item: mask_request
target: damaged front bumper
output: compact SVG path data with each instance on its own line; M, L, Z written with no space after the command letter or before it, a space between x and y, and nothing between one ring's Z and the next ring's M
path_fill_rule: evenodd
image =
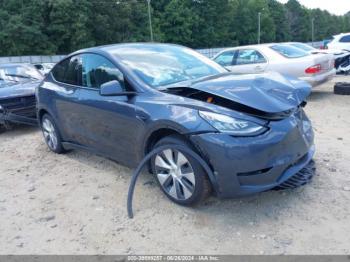
M26 97L10 99L4 99L0 100L0 125L8 126L10 123L14 123L31 125L35 126L37 125L36 114L36 108L35 97Z
M214 188L218 197L226 198L237 197L265 191L276 187L282 184L309 164L314 154L315 150L313 142L314 136L310 121L309 121L301 109L299 112L285 119L278 121L271 121L269 125L270 130L264 134L254 137L234 137L227 134L219 133L206 133L191 136L191 139L201 152L203 157L209 162L214 171L216 182Z

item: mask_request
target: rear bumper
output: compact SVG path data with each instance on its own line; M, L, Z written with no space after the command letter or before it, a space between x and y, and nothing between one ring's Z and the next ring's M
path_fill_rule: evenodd
M336 73L336 69L332 69L331 71L325 72L321 74L312 76L304 77L300 77L300 79L305 81L312 85L314 87L319 85L328 81L334 77Z
M223 198L230 198L243 196L265 191L273 188L281 184L298 172L308 164L314 155L315 149L313 142L314 136L310 123L303 125L303 121L310 121L306 118L299 122L294 116L284 120L275 122L271 122L269 131L262 135L255 137L233 137L229 135L220 133L210 133L191 136L193 143L197 145L203 156L210 164L214 171L216 182L214 186L217 196ZM307 130L303 130L304 126L309 126Z

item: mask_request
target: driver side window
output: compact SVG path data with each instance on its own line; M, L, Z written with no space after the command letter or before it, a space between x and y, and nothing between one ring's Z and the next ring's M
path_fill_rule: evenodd
M98 89L105 83L113 80L117 80L119 82L123 89L125 89L123 73L113 64L109 60L104 57L100 55L94 54L83 54L82 59L83 64L82 75L82 86L86 87Z

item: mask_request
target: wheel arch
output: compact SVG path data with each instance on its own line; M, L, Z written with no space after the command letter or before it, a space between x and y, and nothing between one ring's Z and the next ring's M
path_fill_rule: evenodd
M37 118L40 125L41 123L42 117L46 114L47 114L51 115L50 114L46 109L42 108L40 109L39 109L37 113Z
M187 140L188 140L184 134L179 130L174 128L166 127L160 127L160 128L153 130L146 138L144 147L143 156L144 156L151 151L154 145L163 138L172 135L177 135L182 137Z
M151 131L145 140L144 146L143 150L144 149L142 158L148 154L152 149L155 144L163 138L171 135L175 135L180 137L183 139L192 146L195 152L196 153L205 161L206 161L211 170L213 171L212 174L214 174L214 170L210 163L203 152L201 152L200 148L193 143L187 134L180 129L175 128L177 127L170 127L168 126L164 127L160 127ZM218 191L218 188L215 175L206 174L208 177L213 190L216 195ZM148 168L150 172L151 170L150 162Z

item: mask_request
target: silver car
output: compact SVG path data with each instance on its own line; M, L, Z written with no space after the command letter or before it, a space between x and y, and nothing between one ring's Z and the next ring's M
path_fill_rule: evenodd
M275 43L271 44L244 46L227 49L221 52L212 59L234 73L245 74L254 74L269 71L275 71L285 75L288 75L296 77L309 83L313 86L316 86L330 79L335 75L334 58L332 54L321 54L311 55L305 51L287 44L282 44Z
M318 49L311 46L311 45L299 42L288 42L284 43L298 48L303 50L311 54L329 54L334 55L334 57L335 59L340 57L348 55L350 52L346 50L336 49Z

